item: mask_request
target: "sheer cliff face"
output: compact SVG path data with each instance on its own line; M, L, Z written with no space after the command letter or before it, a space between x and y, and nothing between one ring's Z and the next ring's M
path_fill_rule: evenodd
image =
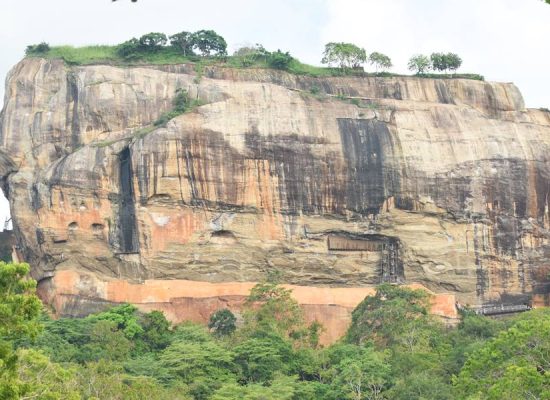
M421 284L437 293L454 293L463 304L547 302L549 289L550 112L524 109L521 95L512 84L408 78L306 78L268 70L205 69L203 77L197 77L192 66L121 68L109 66L68 67L59 61L28 59L15 66L8 78L0 135L0 175L11 205L21 255L32 264L43 294L67 314L108 301L125 301L124 290L143 293L135 303L173 305L183 298L217 298L243 294L221 290L229 281L238 287L264 278L268 272L278 270L286 283L301 286L360 289L385 281ZM169 111L177 89L184 89L205 104L170 121L165 128L147 128L165 111ZM332 304L322 295L307 304Z

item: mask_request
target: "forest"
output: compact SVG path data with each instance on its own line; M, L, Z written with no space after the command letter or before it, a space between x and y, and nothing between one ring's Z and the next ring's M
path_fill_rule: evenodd
M141 314L134 305L122 304L84 318L51 318L36 295L36 282L28 277L29 265L0 262L0 399L99 399L292 400L327 399L550 399L550 309L539 309L496 320L463 310L459 325L451 328L427 312L431 296L424 291L388 284L379 285L375 295L366 297L352 313L352 323L345 336L337 343L324 347L319 344L319 335L324 328L316 322L307 325L301 309L288 290L278 284L275 277L258 284L252 289L242 312L237 315L224 308L212 314L208 327L189 322L172 325L159 310Z

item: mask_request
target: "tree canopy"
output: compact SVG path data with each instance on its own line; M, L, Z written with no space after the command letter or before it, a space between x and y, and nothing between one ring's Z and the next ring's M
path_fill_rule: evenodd
M393 65L390 58L386 55L378 52L374 52L369 55L368 60L370 64L375 66L376 70L377 73L379 68L383 71L391 68Z
M458 55L454 53L432 53L430 57L432 65L431 67L435 70L440 71L449 71L447 70L456 71L460 67L462 63L462 59Z
M141 313L134 305L122 304L84 318L51 320L46 314L39 318L40 304L34 293L35 282L27 278L28 265L1 263L0 268L0 320L6 323L0 324L0 399L35 398L39 399L202 400L280 399L297 400L354 400L381 399L404 400L499 399L550 398L550 311L544 309L495 320L464 311L459 325L451 329L429 314L430 295L424 291L388 284L379 286L375 294L364 299L352 313L352 323L345 337L333 345L319 346L318 339L321 328L317 322L308 323L302 309L293 298L291 291L270 280L254 286L243 309L221 309L212 313L210 328L189 322L172 326L160 311Z
M413 71L418 75L423 74L428 71L431 67L431 62L430 58L424 55L419 54L411 57L408 63L408 70Z
M343 69L348 68L358 68L367 61L367 54L365 50L351 43L339 42L330 42L325 45L325 48L321 62L324 64L332 65L336 65Z

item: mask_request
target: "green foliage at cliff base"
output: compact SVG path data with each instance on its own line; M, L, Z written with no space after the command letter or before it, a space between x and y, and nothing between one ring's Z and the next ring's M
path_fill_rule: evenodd
M251 292L238 320L227 309L212 315L210 332L206 327L187 322L173 327L160 312L141 313L133 306L126 303L81 319L39 317L40 305L34 293L35 282L27 278L28 264L0 264L0 399L83 399L282 400L438 399L550 399L550 309L536 310L505 319L494 320L465 312L458 328L448 328L428 312L431 297L425 292L387 284L378 287L375 295L367 297L354 311L352 323L346 336L339 342L327 347L320 346L318 340L322 327L316 322L306 323L302 310L292 296L292 292L272 282L259 283Z

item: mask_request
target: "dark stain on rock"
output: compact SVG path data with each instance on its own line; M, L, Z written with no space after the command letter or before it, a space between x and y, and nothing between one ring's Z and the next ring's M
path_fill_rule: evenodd
M394 145L387 125L383 122L377 120L353 119L337 119L340 132L344 155L346 159L348 180L345 192L345 202L347 210L352 210L362 215L377 214L385 200L395 193L399 193L399 180L398 175L387 160L393 155Z
M270 174L278 179L279 185L279 194L282 204L282 212L291 215L296 215L300 213L311 214L336 213L340 214L344 212L344 199L343 194L339 189L339 181L342 177L341 171L336 162L336 155L330 151L323 152L321 156L314 154L314 148L325 143L323 139L311 137L299 137L295 135L272 135L262 136L253 130L245 135L245 143L250 153L249 158L269 161Z
M136 214L134 196L133 182L132 161L130 149L127 146L119 155L119 183L120 193L118 197L119 203L119 208L118 217L119 221L120 249L122 253L135 253L139 251L139 245Z
M77 149L80 145L80 125L78 108L79 106L79 97L78 80L77 76L73 73L67 73L67 105L70 107L67 111L67 121L70 121L71 142L70 144L73 151Z

